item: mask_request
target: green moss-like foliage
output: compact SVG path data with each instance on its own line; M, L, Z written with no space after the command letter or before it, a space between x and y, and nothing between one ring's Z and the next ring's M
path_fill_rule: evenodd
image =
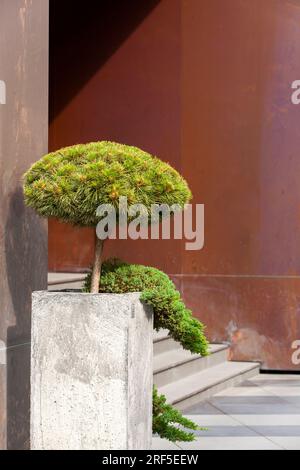
M170 336L177 341L186 349L193 353L197 353L204 356L208 354L208 344L204 334L204 326L197 319L192 317L192 312L186 308L182 299L174 284L167 275L156 268L124 263L118 260L112 260L104 263L102 267L100 290L103 293L118 293L141 292L141 299L153 307L154 315L154 326L157 330L161 328L169 330ZM90 275L88 275L85 285L85 289L88 293L90 289Z
M96 226L99 220L95 213L100 204L111 204L118 208L119 197L127 197L128 206L135 204L143 204L147 209L150 215L151 204L167 204L171 206L175 204L182 208L191 198L191 193L185 180L171 166L146 152L134 147L106 141L76 145L58 150L43 157L31 167L24 177L24 191L26 204L36 210L38 214L44 217L55 217L75 225L84 226Z
M188 432L184 429L189 429L193 431L201 430L205 430L184 416L176 409L166 403L166 399L164 395L159 395L155 386L153 389L153 425L152 423L153 434L157 434L161 437L173 442L181 441L186 442L194 441L196 437L195 432Z

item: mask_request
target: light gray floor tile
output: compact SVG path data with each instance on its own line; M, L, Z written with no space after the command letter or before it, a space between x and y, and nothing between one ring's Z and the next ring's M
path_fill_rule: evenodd
M152 442L152 450L178 450L180 449L179 446L165 439L162 439L158 437L153 437Z
M202 437L191 443L181 443L180 445L182 449L187 450L279 450L282 448L280 446L263 437L259 436L254 436L248 437Z
M300 425L298 426L287 426L289 425L284 426L280 424L278 424L274 426L268 426L260 425L252 426L251 429L261 435L273 437L275 436L290 437L298 437L298 438L300 442Z
M239 423L233 418L225 414L218 414L212 415L214 414L207 415L197 414L191 415L188 413L184 413L184 415L191 419L193 421L201 427L207 427L211 428L215 426L222 426L229 427L240 426L240 423Z
M205 401L197 404L185 410L184 414L187 415L193 416L194 415L224 415L224 413L213 406L209 403L209 402Z
M217 394L208 401L197 404L187 410L184 414L188 416L200 426L207 427L208 431L197 431L197 441L191 443L179 443L180 448L188 450L264 450L286 449L291 450L300 450L300 375L283 375L269 374L257 376L237 386L223 391Z
M196 431L195 434L201 438L212 437L210 438L219 437L254 437L259 435L255 430L248 427L242 425L236 422L235 425L227 426L222 425L220 426L215 425L213 426L207 426L208 429L204 431Z
M236 415L231 415L231 418L236 420L245 425L251 427L259 425L266 426L300 426L300 414L288 414L286 415L282 414L278 415L274 414L262 414L258 415L254 414L247 414L245 415L241 414Z
M298 437L292 437L280 436L276 437L272 436L270 438L275 444L279 445L286 450L300 450L300 438Z

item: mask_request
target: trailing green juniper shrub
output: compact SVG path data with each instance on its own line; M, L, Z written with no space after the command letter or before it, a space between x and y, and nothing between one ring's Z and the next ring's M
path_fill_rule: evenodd
M171 337L192 353L198 353L204 356L208 354L208 344L204 334L204 326L192 316L192 312L186 308L174 284L166 274L155 268L126 263L116 259L112 259L103 263L101 276L100 293L118 293L141 292L141 299L153 307L154 315L154 326L157 330L161 328L168 329ZM181 413L166 402L166 398L162 395L158 395L157 389L153 388L153 433L172 441L191 441L195 440L195 434L182 429L178 425L194 431L200 429L195 423L184 417ZM84 291L89 292L91 284L91 275L88 275L85 282Z
M166 397L163 395L159 395L155 386L153 389L153 422L152 426L153 434L156 434L163 438L173 442L179 441L186 442L194 441L196 437L195 432L188 432L185 430L189 429L193 431L205 430L205 428L201 428L192 421L182 415L179 410L166 403Z
M191 311L185 307L180 295L174 284L166 274L155 268L132 264L128 264L117 260L111 260L103 263L102 270L100 288L100 292L105 293L118 293L141 292L141 300L152 306L154 313L154 328L158 330L162 328L169 330L169 334L174 340L179 342L183 347L193 353L197 353L204 356L208 354L208 344L204 334L204 326L195 318L193 318ZM91 275L88 275L85 284L85 291L89 292L91 283Z
M150 216L152 204L175 206L181 209L191 200L191 192L186 182L179 173L168 164L136 147L112 142L101 141L86 144L82 144L66 147L46 155L33 165L24 176L24 192L26 204L35 209L37 213L43 217L53 217L78 226L87 226L96 227L99 221L97 214L97 209L100 205L109 204L115 207L117 219L120 197L127 198L129 208L135 204L142 204ZM92 275L91 291L97 293L101 272L103 241L96 238L95 257Z

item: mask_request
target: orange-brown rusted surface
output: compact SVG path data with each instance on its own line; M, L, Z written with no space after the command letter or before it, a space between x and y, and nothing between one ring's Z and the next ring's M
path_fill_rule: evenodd
M183 243L172 241L108 242L104 254L118 256L130 261L155 265L174 275L188 304L208 326L208 335L211 340L232 342L231 355L233 359L261 360L265 369L299 369L291 361L291 343L300 337L299 275L300 271L300 199L299 118L300 108L291 103L291 83L300 77L300 1L276 0L170 0L139 2L129 11L116 9L113 20L108 10L104 12L105 22L100 29L91 19L86 32L81 25L81 34L62 33L55 35L58 17L63 21L62 2L55 1L52 19L51 106L50 144L52 149L82 141L109 139L140 146L173 164L189 180L194 196L194 203L205 203L205 247L201 252L185 251ZM50 223L50 268L57 270L85 270L92 258L92 233L64 229L55 222Z
M300 1L253 1L231 0L227 2L216 0L200 2L193 0L182 2L182 71L182 168L192 186L196 202L206 203L205 248L200 252L184 252L182 270L185 276L182 281L182 291L187 302L207 325L208 336L215 341L232 341L231 358L241 360L260 360L267 369L300 369L299 365L292 365L292 342L300 338L300 279L289 278L300 274L300 160L298 156L300 137L299 120L300 108L291 103L291 83L300 76L299 57L300 51Z
M130 9L127 2L106 3L93 1L90 8L82 9L82 5L68 1L53 0L51 10L50 111L50 148L55 149L72 143L99 140L113 140L138 146L163 158L180 170L180 2L176 0L159 1L151 0L144 2L138 0L130 1ZM49 269L54 270L78 270L88 268L93 256L92 233L65 228L65 232L57 222L51 221L49 229ZM152 263L175 273L180 272L180 242L125 241L119 243L109 242L105 248L105 253L140 262ZM74 19L69 21L70 8Z
M181 280L180 286L187 304L193 311L197 311L200 318L207 325L207 333L212 342L228 341L232 345L230 358L234 360L246 360L262 361L264 369L290 369L299 370L299 365L292 365L292 356L295 351L292 347L293 342L300 337L300 279L222 276L194 276L186 275Z

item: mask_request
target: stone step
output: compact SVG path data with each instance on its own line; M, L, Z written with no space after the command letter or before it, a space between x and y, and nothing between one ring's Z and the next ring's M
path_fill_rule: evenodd
M86 278L86 274L82 273L48 273L48 290L53 291L53 290L74 289L80 289L83 287L85 278Z
M194 374L203 370L223 363L227 360L228 346L221 344L210 344L210 355L205 357L197 354L193 354L185 350L176 342L177 347L162 353L154 355L154 383L159 387L163 386Z
M154 344L155 343L160 342L168 338L169 333L168 330L164 329L160 329L159 331L154 330L153 337Z
M168 330L163 330L163 329L158 331L154 331L153 340L153 350L154 356L176 349L178 349L181 347L179 343L174 341L168 334Z
M172 351L177 350L181 348L181 346L178 342L174 341L171 337L168 337L161 341L153 341L153 352L155 356L158 355L166 353Z
M258 363L240 362L224 362L224 363L208 368L189 376L182 378L164 386L159 387L159 393L164 394L168 402L174 405L179 409L184 411L189 407L211 397L215 394L229 387L235 386L244 381L258 374L260 365Z

